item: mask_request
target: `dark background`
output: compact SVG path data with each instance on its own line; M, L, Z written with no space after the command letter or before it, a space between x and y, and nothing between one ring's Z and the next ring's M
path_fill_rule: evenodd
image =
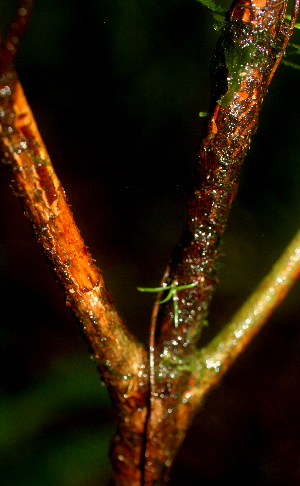
M32 20L18 56L18 73L59 177L65 189L77 224L92 255L100 267L117 306L132 332L147 343L153 295L137 293L136 286L157 286L185 221L196 151L204 121L197 114L208 109L210 86L208 64L217 38L211 13L195 0L37 0ZM75 322L47 268L45 260L17 201L9 187L9 175L0 167L0 280L2 316L0 330L0 473L2 486L106 486L109 477L108 446L114 429L109 401ZM261 332L225 377L221 386L211 394L187 437L172 474L171 486L194 485L220 486L227 482L233 485L292 486L300 482L300 407L299 288L298 283ZM258 132L254 138L242 172L239 194L232 210L223 243L222 267L203 342L207 342L229 318L257 285L298 229L300 212L299 121L299 71L282 65L277 72L264 102ZM17 2L2 0L0 4L0 30L4 37Z

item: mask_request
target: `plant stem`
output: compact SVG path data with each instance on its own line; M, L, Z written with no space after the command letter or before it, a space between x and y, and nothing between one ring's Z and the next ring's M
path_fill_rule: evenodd
M114 306L101 274L87 250L74 221L62 187L55 173L13 66L19 39L24 33L32 6L32 0L22 0L7 41L0 46L0 92L1 104L0 151L2 161L12 173L12 188L20 201L56 277L93 350L99 369L111 395L118 427L111 452L115 484L125 486L165 484L174 458L194 414L205 394L218 380L282 299L299 274L300 233L253 295L229 325L199 355L196 346L217 279L214 267L219 255L219 242L225 228L229 212L238 188L239 172L257 126L260 107L280 58L275 43L281 33L287 3L274 0L236 0L228 14L227 28L215 51L216 68L213 95L204 135L200 147L194 187L189 206L189 218L180 243L174 252L163 282L163 289L173 289L167 297L158 296L152 319L150 346L150 363L145 350L126 329ZM287 43L296 17L293 13L290 29L284 38L283 49ZM151 405L149 410L149 389L151 383Z
M24 34L32 5L32 0L22 0L19 7L7 39L0 47L0 98L1 110L0 133L0 158L11 174L11 185L15 194L21 202L25 214L30 221L33 231L49 262L54 276L65 296L66 304L71 307L89 344L102 378L108 388L114 407L118 430L112 450L114 467L118 469L118 476L134 479L140 484L146 418L148 409L149 384L148 357L144 346L136 341L125 326L116 309L106 286L101 272L90 255L75 223L62 186L56 174L14 68L14 60L19 44L18 40Z
M208 345L201 350L199 365L195 371L193 377L199 384L200 395L198 397L199 403L208 389L218 381L228 368L240 354L248 343L260 329L274 310L281 302L299 276L300 272L300 229L272 268L268 275L264 278L256 289L230 321Z
M209 372L198 358L196 347L217 279L215 268L219 255L219 243L226 226L229 213L238 189L240 171L252 137L257 128L260 108L270 82L282 54L274 45L279 42L287 3L274 0L235 0L227 16L224 29L214 52L214 66L212 76L212 98L208 117L199 151L193 191L189 204L189 217L180 242L173 254L163 282L167 287L174 281L178 286L198 281L198 286L178 292L178 326L174 326L174 309L171 301L159 304L162 299L159 295L153 314L150 339L151 363L151 412L149 416L145 484L151 486L157 481L164 485L168 479L168 473L177 449L181 443L206 387L197 370ZM296 0L290 28L281 45L286 46L293 27L298 7L298 0ZM234 353L235 342L238 353L239 343L235 340L232 345ZM226 335L219 338L226 340Z

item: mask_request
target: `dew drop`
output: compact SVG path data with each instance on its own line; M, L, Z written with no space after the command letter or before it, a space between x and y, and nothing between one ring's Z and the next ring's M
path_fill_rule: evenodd
M27 10L23 7L21 7L20 9L19 7L18 14L21 16L25 16L27 14Z

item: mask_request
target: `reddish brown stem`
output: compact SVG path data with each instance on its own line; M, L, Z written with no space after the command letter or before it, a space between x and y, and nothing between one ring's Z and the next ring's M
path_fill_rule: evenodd
M64 293L67 305L71 307L83 329L104 381L108 387L114 406L118 429L112 450L113 463L119 477L132 478L133 482L140 483L149 389L148 381L148 356L142 345L138 344L125 327L115 308L100 271L92 259L76 226L62 187L57 177L14 69L13 62L17 49L12 49L15 35L23 34L30 12L23 7L31 2L22 1L7 40L1 47L0 56L0 110L1 114L0 135L0 147L1 159L12 174L11 184L14 192L21 202L25 213L31 223L35 235L42 247L57 281Z
M32 12L34 0L20 0L17 11L13 22L12 22L10 30L4 43L1 47L1 72L8 72L14 61L20 45L23 36L26 31Z
M241 166L257 127L260 108L271 78L278 64L278 51L273 47L283 27L286 3L273 0L258 1L238 0L233 3L228 19L232 27L219 42L214 55L216 68L212 102L200 149L194 190L190 200L188 222L179 245L175 250L164 280L169 285L173 282L183 285L198 281L196 288L179 291L179 327L174 327L174 315L172 302L156 305L153 316L151 335L151 348L153 352L151 377L151 414L148 426L148 440L145 484L164 484L168 479L168 471L195 411L195 384L190 374L195 364L195 349L217 279L215 265L219 255L219 241L224 231L230 209L237 192ZM226 93L229 72L223 63L232 45L254 46L255 36L260 39L259 49L264 48L264 55L261 60L245 67L246 71L238 89L230 96ZM283 43L284 49L292 30L288 30ZM222 103L222 97L227 94L226 102ZM298 3L294 6L297 12ZM245 40L245 32L249 33ZM242 58L243 53L237 51Z
M115 484L125 486L164 484L168 481L169 470L198 404L202 384L197 382L199 373L191 373L197 364L196 346L217 278L215 268L219 253L219 240L224 231L229 211L236 195L240 168L256 128L261 104L280 57L275 41L282 32L286 2L271 0L241 0L235 1L228 17L228 26L235 26L235 30L228 30L229 42L255 44L254 37L262 35L263 59L247 64L238 89L229 97L229 72L221 64L217 64L212 103L199 153L194 189L189 203L189 218L180 243L174 252L163 282L183 286L197 281L197 287L178 290L179 326L174 327L174 307L172 301L155 305L151 330L151 407L149 415L149 375L147 354L126 329L115 308L99 270L90 256L75 224L62 187L56 175L13 67L13 63L19 42L27 24L32 4L30 0L23 0L6 41L0 48L0 96L1 102L0 149L2 161L12 173L12 187L21 202L66 299L81 324L92 349L102 376L110 391L117 420L118 432L114 439L111 452ZM291 24L281 44L285 48L296 17L297 0ZM215 56L226 58L224 38L220 40ZM147 428L147 443L144 449Z

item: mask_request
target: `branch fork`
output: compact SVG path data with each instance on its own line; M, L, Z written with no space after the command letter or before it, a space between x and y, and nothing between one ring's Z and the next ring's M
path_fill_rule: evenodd
M300 270L299 234L275 268L228 326L205 348L199 352L197 346L217 278L215 267L219 256L219 244L238 186L239 172L257 125L260 106L294 27L299 7L299 0L295 4L288 31L284 25L286 1L262 0L241 0L234 2L227 16L227 21L236 27L224 33L232 38L221 38L214 54L216 69L213 85L213 96L199 151L195 182L189 205L189 217L181 239L174 251L160 288L137 288L143 292L158 292L151 323L149 353L129 332L118 314L100 271L91 257L76 226L62 187L57 177L14 68L14 60L31 13L33 1L22 0L7 38L0 48L0 147L1 159L11 173L12 188L21 203L58 283L87 337L99 370L112 398L117 424L117 433L113 440L111 451L114 485L147 486L167 483L171 466L191 420L207 394L257 331L297 278ZM245 38L245 31L258 33L257 39L263 52L261 63L247 64L247 70L238 71L246 62L244 46L254 42L252 37ZM281 32L285 32L281 53L275 52L274 43ZM228 97L228 77L235 78ZM241 61L242 65L235 63L235 54ZM161 294L167 290L167 296L161 300Z

